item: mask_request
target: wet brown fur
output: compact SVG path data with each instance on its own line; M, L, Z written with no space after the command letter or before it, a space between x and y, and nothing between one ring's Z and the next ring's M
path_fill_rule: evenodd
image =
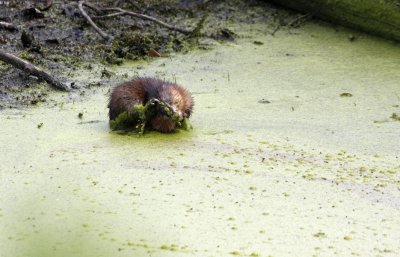
M110 98L108 106L110 120L114 120L121 113L127 111L131 111L134 105L140 104L144 105L151 99L157 99L170 105L176 113L178 113L181 118L189 118L192 112L194 103L193 99L189 91L181 86L174 83L153 78L136 78L130 81L122 83L113 89ZM154 117L149 121L147 126L151 129L165 133L172 132L176 129L176 124L170 119L162 113L156 113Z

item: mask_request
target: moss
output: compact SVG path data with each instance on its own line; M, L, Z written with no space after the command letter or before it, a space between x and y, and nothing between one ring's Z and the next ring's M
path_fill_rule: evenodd
M139 104L133 106L132 110L129 113L128 111L120 113L116 119L110 121L110 128L113 130L128 130L133 131L139 134L143 134L145 127L146 123L151 116L153 111L149 104L144 106Z
M145 105L140 104L134 105L131 111L127 111L120 113L116 119L110 121L110 127L112 130L123 131L132 131L140 135L144 133L146 126L147 122L155 115L156 111L155 105L156 105L154 101L150 101ZM176 127L179 129L188 130L192 129L192 126L187 118L185 118L181 122L179 115L172 111L172 109L165 103L161 101L157 101L157 105L162 108L163 108L166 114L172 121L176 123Z
M18 55L19 58L32 62L35 60L35 56L32 54L27 51L29 50L25 50L21 51Z
M312 235L315 237L320 238L325 238L326 236L327 235L323 232L318 232Z
M175 251L179 250L178 249L178 246L173 244L169 245L163 245L159 248L162 250Z
M390 116L390 118L395 121L400 121L400 115L399 115L395 113L394 113Z
M208 16L208 14L205 14L202 18L198 23L196 27L193 31L191 35L191 37L195 37L197 38L201 36L201 31L204 27L204 23L206 19Z
M132 60L136 60L141 58L147 55L151 48L152 49L159 50L159 46L161 45L161 38L154 34L145 34L137 32L129 32L124 34L120 37L115 39L112 44L112 54L116 56L114 57ZM110 59L116 59L112 58Z
M230 254L236 256L240 255L240 252L236 251L233 251L228 254Z
M187 131L193 129L192 122L191 124L188 118L184 118L183 121L181 121L178 127L179 128Z

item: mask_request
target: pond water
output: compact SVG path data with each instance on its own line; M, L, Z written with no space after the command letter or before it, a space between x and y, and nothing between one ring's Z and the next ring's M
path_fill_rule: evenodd
M0 116L0 184L0 256L97 256L390 256L399 256L400 220L400 122L390 116L400 113L400 47L394 43L322 24L310 23L299 29L281 30L271 37L269 29L255 24L235 28L241 38L237 42L218 46L213 51L200 51L155 60L149 63L128 63L111 69L118 74L153 76L174 81L186 86L193 94L196 103L192 121L193 131L171 134L147 133L141 137L109 132L106 106L110 88L101 88L83 100L71 101L69 95L55 95L59 104L55 106L45 105L30 109L1 111ZM350 33L356 35L356 41L347 40Z

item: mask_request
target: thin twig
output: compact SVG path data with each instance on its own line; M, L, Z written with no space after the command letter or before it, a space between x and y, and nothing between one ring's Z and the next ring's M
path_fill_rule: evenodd
M0 60L9 64L10 64L15 67L22 70L27 73L36 76L41 79L45 81L54 87L62 90L67 91L68 89L69 88L57 79L51 76L51 75L30 63L18 57L0 50Z
M93 19L97 19L110 18L123 15L126 13L124 12L115 12L117 13L113 13L105 15L98 16L94 16Z
M112 41L113 39L113 37L107 34L96 25L90 17L85 11L83 7L83 4L87 5L84 0L80 0L82 1L79 1L78 6L81 13L84 17L89 23L96 31L99 34L106 40L108 41Z
M112 17L122 15L127 15L142 19L151 21L158 24L158 25L162 26L171 30L180 32L184 34L191 34L192 32L193 31L177 27L173 25L168 24L151 16L146 15L137 13L130 11L125 10L121 8L104 8L103 11L112 11L117 12L112 14L102 16L98 16L95 18Z
M13 31L14 30L18 30L17 26L15 26L15 25L11 23L5 22L0 21L0 28L2 28Z

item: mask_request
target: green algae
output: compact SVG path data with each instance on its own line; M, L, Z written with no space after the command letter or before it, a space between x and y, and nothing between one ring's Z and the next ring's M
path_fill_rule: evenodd
M321 232L318 232L312 235L315 237L320 238L325 238L326 236L326 234L325 233L320 231Z
M400 121L400 115L396 114L398 113L394 113L389 117L393 120L396 121Z
M264 256L350 255L354 252L363 256L388 255L399 252L397 229L400 222L398 212L399 166L397 157L397 122L378 124L371 122L377 117L389 117L398 89L399 49L389 43L364 36L351 44L346 39L347 31L338 32L331 28L313 24L296 31L296 41L286 30L272 38L264 27L252 27L238 31L244 35L236 44L220 46L215 51L194 53L156 61L149 65L141 64L143 74L176 80L191 91L196 101L196 109L191 119L196 129L191 133L164 134L149 132L138 138L109 133L106 104L108 88L95 88L96 92L87 96L84 101L68 102L69 96L59 95L62 105L41 105L31 110L7 110L1 113L0 153L3 158L0 164L1 186L0 245L7 245L2 251L11 256L157 256L227 256L233 253L239 256L248 256L254 253ZM115 73L133 76L137 63L128 63L112 68ZM357 106L337 96L342 92L351 92L357 95ZM256 101L263 97L270 99L271 104L260 104ZM85 123L80 122L76 115L83 110ZM265 42L266 48L252 44L256 40ZM33 124L46 123L39 131ZM226 78L227 70L230 75L229 84ZM297 109L294 113L290 110L291 105ZM185 245L192 250L182 251ZM349 233L351 240L343 239Z
M228 253L232 255L234 256L238 256L242 254L238 251L232 251Z

